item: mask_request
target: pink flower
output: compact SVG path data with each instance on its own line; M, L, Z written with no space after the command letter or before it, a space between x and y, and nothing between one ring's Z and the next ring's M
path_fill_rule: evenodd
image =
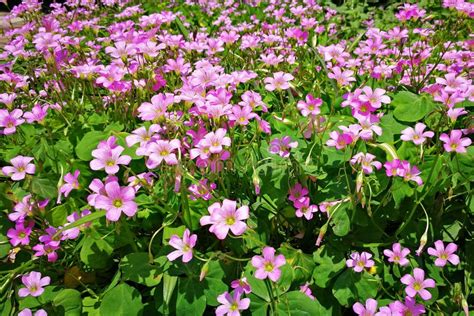
M327 146L332 147L336 147L337 150L343 149L354 141L354 135L351 133L340 133L336 131L332 131L330 134L330 138L326 143Z
M14 109L11 113L4 109L0 109L0 127L4 128L2 132L5 136L6 135L12 134L16 132L16 126L23 124L25 120L20 118L23 114L23 111L19 109Z
M348 70L342 71L340 67L336 67L331 68L332 72L328 73L328 77L335 80L339 86L346 86L350 84L350 82L353 82L357 80L353 77L354 73L352 70Z
M180 141L176 139L170 141L166 140L156 140L155 142L151 143L147 146L147 155L149 156L146 162L147 169L154 169L162 163L163 159L167 165L174 165L179 164L175 153L173 152L180 147Z
M13 166L7 166L2 168L2 172L7 176L11 177L12 180L17 181L21 180L25 178L26 174L35 174L35 165L30 162L35 158L31 157L27 157L19 155L9 161Z
M169 241L169 245L178 250L172 252L167 255L168 260L173 261L177 259L178 257L182 256L182 261L185 263L189 262L193 256L193 249L196 244L197 238L197 234L190 235L189 229L185 229L182 240L178 235L172 235Z
M295 202L304 198L309 192L307 188L302 186L300 183L296 183L293 187L289 189L289 195L288 199L293 202Z
M242 206L237 209L235 201L224 199L222 205L218 202L211 205L208 209L210 215L204 216L200 219L201 226L210 225L209 231L217 236L217 238L222 240L226 238L229 230L236 236L241 235L246 231L247 227L246 223L243 221L249 218L249 210L248 206Z
M400 244L401 243L394 243L392 247L392 250L386 249L383 251L384 255L388 257L388 261L391 262L398 264L401 266L405 266L409 264L409 260L405 257L411 252L408 248L402 248Z
M42 107L40 104L37 104L32 108L31 112L25 112L23 116L27 121L28 123L41 122L43 121L47 114L47 111L50 105L46 105Z
M304 216L307 220L311 220L313 217L313 213L317 212L319 210L318 209L317 205L310 205L310 199L309 197L305 197L295 201L294 204L295 208L297 208L295 213L296 217L300 218Z
M252 293L251 292L251 287L249 283L248 282L246 277L242 277L241 279L238 279L231 282L231 288L235 289L236 292L243 292L246 294Z
M408 296L406 297L405 298L405 303L399 302L401 301L396 301L392 303L389 305L391 313L391 314L386 315L397 315L395 316L402 315L409 315L416 316L421 315L425 313L425 309L423 305L421 304L416 304L416 300L413 298Z
M359 100L363 102L367 102L371 105L370 106L377 109L381 107L382 103L387 104L391 103L390 102L390 98L384 94L387 92L383 89L377 88L373 91L371 87L367 86L366 85L363 89L362 87L363 94L359 95Z
M386 174L388 177L397 176L398 170L401 165L401 161L399 159L395 159L391 161L387 161L384 165L385 170L386 168Z
M269 148L270 153L277 154L284 158L286 158L290 156L290 154L291 148L295 148L299 145L297 141L292 141L291 137L289 136L285 136L280 139L281 138L276 138L271 141Z
M91 170L99 170L104 169L107 174L112 175L119 171L119 165L127 165L131 162L131 157L127 155L120 156L125 149L121 146L117 146L113 148L98 148L92 151L92 156L97 159L93 159L90 163Z
M382 165L380 162L373 160L377 157L369 153L363 154L365 153L358 153L350 160L350 164L354 165L355 164L361 164L363 172L366 174L369 174L373 172L373 168L374 166L377 170L381 169Z
M48 276L42 278L40 272L33 271L28 274L22 275L22 282L25 286L25 288L21 288L17 294L21 297L25 297L30 295L34 297L40 296L44 291L43 287L49 285L51 280Z
M64 230L61 235L66 239L76 239L79 235L81 230L86 228L90 226L92 222L87 222L87 223L80 225L80 226ZM70 215L66 217L68 222L63 226L66 227L71 224L83 217L92 213L87 208L80 213L80 216L78 212L74 212Z
M404 178L405 181L412 181L416 182L419 186L423 185L423 181L419 175L421 174L420 170L415 166L411 166L409 162L407 161L402 161L400 166L397 170L397 175Z
M47 312L43 309L41 309L37 310L33 315L32 311L28 308L26 308L17 314L19 315L17 316L47 316Z
M10 243L14 246L23 245L27 245L31 242L30 241L29 237L32 231L32 227L34 226L34 222L31 221L27 223L23 222L17 222L15 226L15 228L10 228L7 232L7 237L10 239ZM26 227L25 224L29 224Z
M253 113L253 108L249 106L239 107L241 106L233 106L232 109L232 114L228 114L229 120L233 121L238 125L245 126L249 124L249 120L253 119L253 118L257 117L257 114Z
M372 254L365 252L360 253L356 252L355 252L350 255L351 259L348 259L346 262L347 267L351 267L356 272L362 272L365 268L369 268L375 265L374 261L369 258L372 258Z
M320 107L322 104L322 100L319 98L315 98L310 94L308 94L305 101L300 100L297 104L298 109L305 118L309 115L314 116L320 114Z
M265 88L269 91L280 90L284 90L289 88L290 87L289 82L290 81L294 79L294 77L290 74L282 72L277 72L273 74L273 79L272 77L268 77L264 79L265 84L266 82Z
M414 145L419 145L423 144L426 140L426 138L431 138L434 136L434 132L430 131L424 132L426 125L422 123L416 123L414 130L411 126L401 131L402 134L400 138L405 141L413 141Z
M470 146L472 142L471 139L467 138L461 138L463 134L461 130L451 130L449 137L448 135L444 133L440 135L440 140L445 143L443 144L444 148L447 152L451 152L454 151L458 153L466 153L466 147Z
M437 257L435 261L435 265L439 267L443 267L449 262L454 265L458 265L460 261L458 255L454 254L457 250L458 246L454 243L450 243L445 247L443 241L439 240L434 243L435 249L431 247L427 249L429 255Z
M221 316L225 315L232 316L239 316L241 310L247 310L250 304L250 298L245 298L241 299L242 292L234 291L234 294L232 295L227 292L225 292L217 297L217 301L223 305L218 306L215 312L217 316Z
M17 221L22 221L28 216L32 215L33 209L33 204L34 203L30 202L31 197L31 194L28 194L22 198L22 201L15 204L13 213L8 214L8 218L12 221L16 222Z
M80 174L80 170L76 170L75 169L74 174L68 173L64 176L64 180L66 182L59 188L60 193L64 194L65 197L67 197L73 189L78 189L79 185L78 178Z
M138 117L144 121L157 121L165 116L167 111L168 107L174 103L174 94L167 93L165 94L161 93L156 95L151 98L151 102L145 102L140 105L137 109L139 113Z
M118 221L123 211L128 217L134 216L137 211L137 205L134 201L135 195L135 190L131 187L120 187L117 181L111 181L113 182L106 183L104 187L104 193L97 196L95 200L95 208L102 209L106 210L106 218L111 221Z
M413 276L409 274L404 275L401 279L401 282L407 286L405 290L406 294L410 297L415 297L417 293L424 301L431 299L432 295L426 288L435 288L435 281L432 279L425 279L425 271L419 268L415 268L413 272Z
M300 286L300 292L301 292L311 299L311 300L315 300L315 298L312 294L312 291L310 287L308 282L304 283L306 284Z
M208 186L208 179L202 179L201 181L200 179L198 184L192 184L188 189L191 193L189 197L191 200L195 200L199 198L201 198L206 201L211 199L213 197L212 196L211 192L217 187L215 183L210 183Z
M353 305L353 310L357 315L366 316L374 316L377 311L377 307L378 303L375 299L370 298L366 300L365 306L358 302Z
M268 278L274 282L277 282L281 275L280 267L286 264L286 258L281 254L275 257L275 248L267 246L263 247L262 256L253 256L251 262L253 267L257 268L256 269L254 276L259 279L264 279Z

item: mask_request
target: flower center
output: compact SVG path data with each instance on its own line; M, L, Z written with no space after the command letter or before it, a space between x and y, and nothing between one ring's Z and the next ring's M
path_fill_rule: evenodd
M114 166L115 164L116 163L112 160L108 160L110 161L107 161L106 165L107 163L107 166Z
M162 150L160 153L161 156L166 156L170 153L166 150Z
M18 172L24 172L25 171L25 167L24 166L20 166L17 168Z
M26 236L26 233L24 232L20 232L18 235L18 237L23 238L27 237Z
M238 304L235 302L233 302L229 309L232 311L237 311L238 309Z
M357 264L359 267L364 267L365 265L366 264L362 261L358 261Z
M187 252L191 250L191 247L187 244L185 244L182 250L183 252Z
M265 262L264 269L265 271L269 272L273 271L274 268L272 263L271 262L267 262L266 264Z
M229 217L227 217L226 220L226 224L229 225L229 226L234 224L235 222L235 218L231 216Z
M450 148L451 146L451 149L455 150L457 148L457 144L453 143L454 144L451 144Z
M117 208L121 207L123 204L122 200L118 199L117 199L113 201L113 206Z
M448 259L448 255L446 253L442 253L440 256L441 259L446 260Z
M415 282L413 285L413 287L415 291L420 291L422 289L422 285L418 282Z
M396 257L395 255L393 259L394 261L395 262L399 262L400 260L400 258L397 254Z

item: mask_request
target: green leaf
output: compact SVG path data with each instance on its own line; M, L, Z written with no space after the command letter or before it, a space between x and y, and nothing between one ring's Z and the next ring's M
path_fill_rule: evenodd
M304 316L305 315L312 316L323 315L327 315L327 310L316 300L311 299L300 291L293 291L284 294L279 297L279 302L277 306L278 314L279 315Z
M143 253L131 253L125 256L122 260L120 264L120 268L122 271L122 275L123 279L131 281L151 287L156 285L160 283L163 275L158 269L158 267L150 264L149 263L148 253L141 252Z
M73 228L78 227L86 223L91 222L106 215L106 211L104 210L100 210L80 218L76 221L61 229L55 234L58 235L62 232Z
M378 281L365 271L358 273L350 269L346 269L336 280L332 290L334 295L341 305L343 305L347 307L358 301L364 301L369 298L373 298L377 294L378 286Z
M80 253L80 257L82 262L94 269L102 269L107 268L109 264L110 256L113 252L113 248L106 240L102 239L100 235L96 234L98 235L85 236L84 241Z
M394 141L394 135L397 135L402 133L400 132L408 126L399 123L395 120L392 113L388 113L383 116L380 121L380 127L381 127L383 131L382 135L377 138L378 142L393 143Z
M82 310L83 314L87 315L88 316L100 316L100 312L99 310L100 306L100 302L99 299L95 299L91 297L85 297L82 302L83 309Z
M393 99L391 104L395 107L393 113L395 118L402 121L411 122L416 122L424 118L430 112L435 109L436 105L432 102L428 96L424 95L419 95L406 91L401 91L396 94Z
M336 207L333 212L331 221L333 229L334 234L341 237L346 235L349 233L351 224L350 222L350 218L348 214L348 211L351 205L350 203L343 203L340 207Z
M85 161L88 161L92 159L92 152L97 146L100 141L106 139L108 135L102 131L91 131L86 133L76 146L75 151L78 158Z
M180 279L179 282L178 292L176 304L176 316L202 315L206 307L206 296L200 283L197 279L192 278L190 279Z
M55 309L55 315L66 315L70 316L81 315L82 306L81 293L76 290L72 289L65 289L60 292L56 296L53 301L53 305Z
M117 316L133 316L142 314L143 306L141 296L139 292L134 288L124 283L122 283L105 294L102 302L100 308L100 315L104 316L108 316L112 315Z
M317 265L314 269L313 274L313 278L316 285L320 287L325 288L329 285L330 280L336 276L346 265L345 262L346 262L344 254L342 252L338 252L330 245L325 245L315 252L313 256L314 261Z
M56 197L58 191L56 182L51 179L55 178L55 177L51 175L47 178L43 178L35 177L32 180L32 192L38 195L43 198L47 198L52 199Z

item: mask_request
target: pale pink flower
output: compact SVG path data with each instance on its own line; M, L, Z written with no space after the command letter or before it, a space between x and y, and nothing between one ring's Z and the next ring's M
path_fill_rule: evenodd
M364 316L373 316L376 314L377 310L378 302L374 299L370 298L366 300L365 306L357 301L353 306L353 310L357 315Z
M104 169L107 174L112 175L119 171L119 165L127 165L131 162L131 157L127 155L121 155L124 150L123 146L117 146L113 149L105 148L98 148L92 151L92 155L95 159L90 162L90 166L92 170L99 170Z
M295 78L290 74L282 72L277 72L273 74L273 77L268 77L264 79L265 84L266 83L265 87L268 91L281 90L285 90L289 88L290 87L289 82Z
M215 312L216 316L225 316L223 315L232 316L240 316L240 311L248 309L250 305L250 298L241 298L242 292L234 291L233 295L227 292L225 292L217 297L217 301L222 305L218 306Z
M430 131L423 132L425 131L426 125L422 123L416 123L415 128L409 127L401 131L402 134L400 138L405 141L413 141L414 145L419 145L423 144L426 140L426 138L431 138L434 136L434 132Z
M208 209L210 215L204 216L200 219L201 226L210 225L209 231L217 236L217 238L222 240L226 238L229 230L236 236L241 235L246 231L247 227L246 223L243 221L249 218L249 207L244 205L237 209L236 201L224 199L222 205L218 202L211 205Z
M472 142L471 139L467 138L462 138L463 134L461 130L452 130L448 136L446 133L441 134L440 136L440 140L445 143L444 144L444 149L448 152L466 153L466 147L470 146Z
M111 221L118 221L120 217L122 212L130 217L135 215L137 211L137 205L134 200L135 196L135 190L131 187L122 187L115 181L111 181L113 182L106 183L103 190L103 194L98 195L95 199L95 208L102 209L106 210L106 218Z
M281 138L276 138L271 141L269 148L270 153L277 154L282 157L286 158L290 156L290 152L292 148L296 148L298 146L298 142L296 141L292 141L291 137L289 136L285 136Z
M393 263L398 264L401 266L405 266L409 264L409 260L405 257L411 252L408 248L402 248L400 244L401 243L394 243L392 247L392 250L386 249L383 251L384 255L388 257L388 261Z
M10 177L13 181L17 181L21 180L25 178L26 174L34 174L36 169L34 164L30 163L34 158L32 157L27 157L19 155L9 161L13 166L6 166L2 168L3 174Z
M30 295L34 297L40 296L44 291L43 287L49 285L51 280L48 276L42 278L42 276L40 272L33 271L28 274L22 275L22 282L25 287L20 289L18 293L19 297L25 297Z
M162 163L163 159L167 165L174 165L178 164L178 160L174 151L180 148L180 141L176 139L170 141L166 140L156 140L155 142L151 143L147 146L147 152L148 158L146 162L147 169L154 169Z
M437 240L434 244L435 248L429 247L427 251L429 255L437 257L435 261L435 265L439 267L443 267L449 262L454 265L458 265L460 261L458 255L454 254L457 250L458 246L454 243L449 243L445 248L443 241Z
M362 88L363 93L359 96L359 100L364 102L368 102L372 107L377 109L381 107L382 103L387 104L391 103L390 102L390 98L386 95L385 94L386 90L378 88L374 89L373 91L371 87L368 86L364 86L366 87Z
M6 135L12 134L16 132L16 127L24 123L25 120L21 118L23 114L23 111L19 109L15 109L11 112L8 112L8 110L2 109L0 109L0 127L1 127L5 128L0 133L2 133Z
M415 268L413 271L413 276L409 274L404 275L401 279L401 282L406 285L405 291L408 296L414 298L418 293L424 301L431 299L432 295L426 288L435 288L435 281L432 279L425 279L425 271L419 268Z
M302 100L298 101L297 106L298 109L304 117L306 117L310 115L313 116L320 114L320 107L322 104L322 99L318 98L314 98L310 93L306 97L305 101Z
M354 252L350 255L351 259L346 260L346 263L347 267L354 268L352 269L356 272L362 272L365 268L369 268L373 266L374 266L375 262L371 260L372 256L372 254L365 252L360 253L360 255L358 252Z
M277 282L281 275L280 267L286 264L286 258L281 254L275 257L275 249L271 247L265 246L262 252L262 256L253 256L251 262L253 267L257 268L254 275L257 279L264 279L268 278L274 282Z
M140 105L137 109L139 113L138 117L144 121L157 121L163 118L167 112L169 106L174 103L174 94L167 93L165 94L161 93L156 95L151 98L151 102L145 102Z
M377 157L369 153L359 153L354 156L350 159L350 164L354 165L355 164L360 164L362 167L362 169L365 174L369 174L373 172L373 170L374 166L377 170L381 169L382 165L380 162L373 160Z
M177 259L178 257L182 256L182 261L185 263L189 262L193 256L193 249L196 244L197 238L196 234L191 235L189 229L185 229L182 240L178 235L172 235L169 241L169 245L178 250L172 252L167 255L168 260L173 261Z

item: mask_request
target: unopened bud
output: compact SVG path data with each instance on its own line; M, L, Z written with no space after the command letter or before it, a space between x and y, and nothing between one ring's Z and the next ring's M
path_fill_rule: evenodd
M326 224L328 223L324 224L321 228L315 245L319 247L325 234L326 233L328 224Z

